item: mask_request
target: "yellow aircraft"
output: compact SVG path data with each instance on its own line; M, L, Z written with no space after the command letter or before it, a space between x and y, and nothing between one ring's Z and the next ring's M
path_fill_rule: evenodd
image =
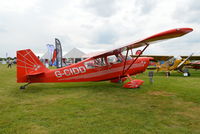
M162 64L161 65L159 61L156 66L157 72L160 71L165 71L167 76L170 76L171 71L174 71L175 70L181 73L183 73L184 76L190 76L190 74L188 70L189 69L184 68L184 66L190 64L189 58L194 54L192 53L191 55L186 58L176 58L174 57L166 61Z
M162 71L166 72L166 75L169 76L170 76L171 72L173 71L177 71L181 73L183 73L184 76L190 76L189 70L186 68L184 67L187 65L191 63L189 59L192 58L193 52L191 55L187 56L181 56L177 57L171 56L153 55L142 55L146 57L150 57L154 58L153 63L157 62L156 64L153 64L148 67L148 69L153 70L151 69L155 70L156 68L157 72ZM159 62L160 61L166 61L163 63ZM135 57L135 55L133 55L131 56Z

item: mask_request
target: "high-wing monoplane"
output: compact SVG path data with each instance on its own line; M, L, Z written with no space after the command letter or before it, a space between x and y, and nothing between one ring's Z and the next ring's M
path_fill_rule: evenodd
M189 76L191 75L188 69L190 68L195 69L200 69L200 62L196 60L200 60L200 56L193 56L194 53L193 53L188 56L178 56L162 55L142 55L142 57L152 57L154 60L151 61L150 64L147 69L152 70L157 70L157 72L161 72L159 71L166 72L167 77L168 76L170 76L171 72L176 71L181 73L185 76ZM132 57L136 56L137 55L133 55Z
M192 61L194 62L190 62L187 66L187 68L196 69L194 70L199 70L200 68L200 61Z
M173 57L166 61L162 64L161 65L159 61L156 66L157 72L160 71L165 71L167 76L170 76L171 71L177 71L181 73L183 73L184 76L190 76L190 73L188 69L184 67L187 66L190 62L190 57L192 57L193 53L192 54L185 58L180 57L182 56L178 57Z
M146 49L150 44L160 41L173 38L179 37L184 35L194 30L190 28L176 28L178 29L173 29L159 33L149 37L112 50L107 51L92 55L88 58L78 63L68 66L56 69L50 69L46 68L43 64L30 49L28 49L17 51L17 83L27 83L26 85L19 87L24 90L26 86L31 83L38 83L61 82L71 82L102 81L110 80L113 82L123 81L126 77L130 79L130 82L125 83L123 87L132 88L138 87L144 82L141 80L132 80L131 75L135 75L141 73L145 71L149 63L152 58L148 57L140 57L141 55ZM130 57L129 54L132 53L132 49L133 49L144 46L143 50L141 52L137 57L133 58Z

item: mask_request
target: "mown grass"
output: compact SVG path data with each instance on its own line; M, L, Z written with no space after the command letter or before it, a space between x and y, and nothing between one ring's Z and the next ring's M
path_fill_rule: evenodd
M35 84L29 85L27 89L23 91L19 90L19 86L23 84L16 84L15 72L15 68L9 69L2 65L0 65L0 133L5 134L88 134L121 134L144 133L171 133L181 134L184 133L200 133L200 82L200 71L192 71L192 77L184 77L180 74L174 72L170 78L164 77L164 73L155 73L154 79L154 83L150 84L149 79L146 73L138 75L137 78L145 80L144 85L138 89L128 89L122 88L122 84L115 84L108 82L97 82L75 83L61 83Z

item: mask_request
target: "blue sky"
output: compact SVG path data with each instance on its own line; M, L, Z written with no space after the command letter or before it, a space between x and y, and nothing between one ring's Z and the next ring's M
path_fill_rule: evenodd
M121 46L149 36L153 34L174 28L185 27L190 27L194 29L193 32L183 37L151 45L146 51L145 54L174 55L188 55L193 52L197 54L200 52L200 32L199 28L200 20L200 2L196 0L125 0L121 1L117 0L38 0L0 0L1 3L0 8L0 47L1 45L0 53L0 57L5 57L7 51L9 56L15 56L15 52L20 49L25 49L29 48L38 54L46 53L46 44L54 44L54 38L60 39L64 52L70 51L74 46L87 53L97 51L106 50Z

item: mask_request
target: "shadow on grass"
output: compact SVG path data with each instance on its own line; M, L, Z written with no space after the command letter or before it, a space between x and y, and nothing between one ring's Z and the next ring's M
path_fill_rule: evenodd
M200 76L200 70L198 70L190 69L189 71L191 75L191 76L188 77L195 77L199 78ZM184 73L180 73L176 71L171 72L171 75L168 77L184 77L183 74ZM166 72L158 72L154 71L154 75L157 76L161 76L166 77ZM144 73L147 73L148 76L148 71Z
M76 90L74 91L80 90L84 90L99 91L103 91L110 92L114 90L125 89L125 88L121 87L124 85L121 83L111 83L107 81L103 81L105 82L83 82L71 83L73 82L67 83L33 83L28 86L25 90L21 90L21 92L28 93L48 92L52 92L53 91L57 92L61 91L65 91ZM18 90L20 90L19 88Z

